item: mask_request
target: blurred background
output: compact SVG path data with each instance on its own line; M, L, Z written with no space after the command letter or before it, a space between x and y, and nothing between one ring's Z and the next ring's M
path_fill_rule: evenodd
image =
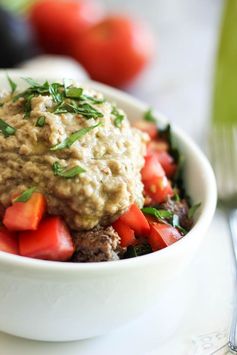
M74 77L80 63L94 79L119 87L144 101L150 106L167 115L170 121L176 123L187 131L199 144L203 143L209 117L215 58L223 4L222 0L152 0L148 1L140 0L67 0L0 0L1 11L0 16L0 68L21 67L43 71L60 70L62 75ZM42 57L45 53L51 56L56 54L64 57Z

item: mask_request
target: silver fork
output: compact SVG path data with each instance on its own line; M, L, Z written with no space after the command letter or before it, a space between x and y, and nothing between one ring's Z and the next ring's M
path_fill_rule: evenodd
M226 210L228 217L229 226L233 249L236 273L235 280L234 310L230 332L228 345L232 352L237 353L237 124L235 125L224 121L223 123L213 124L210 130L209 141L209 153L216 176L218 192L218 198L221 204Z

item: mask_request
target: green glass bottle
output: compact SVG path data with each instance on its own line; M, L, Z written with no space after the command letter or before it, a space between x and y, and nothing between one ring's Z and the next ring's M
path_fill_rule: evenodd
M18 13L22 13L26 12L28 8L34 1L35 0L0 0L0 5L5 7L7 9L14 12Z
M212 115L212 121L216 124L223 122L224 119L226 125L227 121L230 125L237 124L237 0L226 0L225 3L220 32L220 37L216 65L214 83L213 92Z

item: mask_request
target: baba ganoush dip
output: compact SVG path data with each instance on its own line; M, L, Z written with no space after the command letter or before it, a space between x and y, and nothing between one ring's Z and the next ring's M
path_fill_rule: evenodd
M158 125L151 109L144 113L142 119L135 122L136 128L131 127L125 113L114 104L106 100L101 93L85 86L81 87L74 83L38 83L29 78L25 79L29 85L24 91L19 92L15 83L8 77L11 91L0 93L0 251L43 260L75 262L98 262L125 259L144 255L165 248L181 239L192 227L194 214L200 204L193 205L186 192L182 176L183 162L182 153L173 144L171 127Z
M16 92L13 85L11 93L5 92L0 95L0 202L5 208L9 206L15 196L30 187L34 187L45 196L47 203L47 210L49 214L62 216L68 225L74 230L89 230L98 225L108 225L127 210L135 202L140 209L144 204L143 191L140 172L144 164L145 148L148 136L137 129L131 127L125 113L114 104L109 102L99 93L86 87L72 86L56 83L51 84L47 82L39 84L30 79L26 79L31 86L22 92Z

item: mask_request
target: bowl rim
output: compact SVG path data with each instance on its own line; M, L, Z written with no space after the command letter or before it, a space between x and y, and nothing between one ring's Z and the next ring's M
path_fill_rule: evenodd
M182 239L168 247L155 252L138 257L106 262L97 262L79 263L41 260L12 254L0 251L0 265L15 267L19 270L37 271L58 273L67 272L65 273L91 272L111 272L115 270L119 271L125 268L138 268L151 263L155 260L162 259L168 255L172 255L192 238L192 234L198 235L203 229L208 227L213 217L215 211L217 199L217 191L215 177L210 164L204 154L194 141L181 129L172 123L172 132L178 140L182 141L189 146L193 154L195 154L199 161L205 176L205 180L209 188L209 191L204 201L202 201L202 210L196 222L192 228ZM139 111L144 112L150 107L147 104L122 91L91 80L87 80L80 83L83 85L89 85L97 90L102 92L105 96L111 96L122 101L130 106L136 107ZM169 122L165 116L154 109L154 114L158 121L164 123ZM47 77L50 81L55 78ZM16 74L16 77L21 76Z

